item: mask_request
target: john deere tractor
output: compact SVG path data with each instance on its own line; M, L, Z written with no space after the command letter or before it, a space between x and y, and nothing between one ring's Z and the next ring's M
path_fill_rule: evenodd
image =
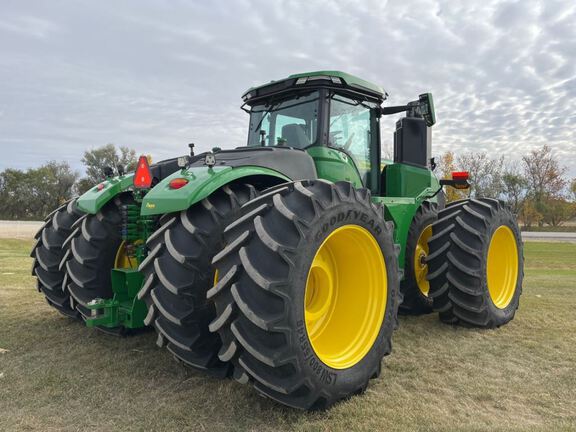
M322 71L300 74L249 89L243 96L243 109L250 115L247 146L234 149L191 154L150 165L147 157L141 157L134 174L108 168L105 179L83 195L55 210L46 220L32 252L39 289L53 307L65 315L83 319L87 326L120 334L150 325L157 332L158 342L184 363L214 375L252 384L258 392L290 407L319 410L365 390L371 378L379 377L382 358L391 352L391 338L397 323L398 308L407 313L419 314L437 311L442 322L493 329L510 321L518 307L523 275L522 243L515 217L503 203L493 198L466 199L445 205L443 187L469 188L467 173L460 172L447 179L436 179L431 151L431 128L436 121L432 96L427 93L403 106L382 106L388 94L379 86L342 72ZM381 159L380 118L403 112L394 132L394 160Z

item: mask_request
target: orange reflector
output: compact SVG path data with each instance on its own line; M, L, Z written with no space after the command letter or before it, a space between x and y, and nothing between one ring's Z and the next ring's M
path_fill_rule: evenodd
M188 180L184 178L176 178L172 180L171 180L169 184L169 187L172 189L179 189L188 184Z
M134 187L139 188L150 188L152 181L152 177L149 166L147 156L140 156L135 174L133 180Z
M462 181L464 180L468 180L469 176L469 173L466 171L462 171L460 172L452 172L452 179L454 180L458 180Z

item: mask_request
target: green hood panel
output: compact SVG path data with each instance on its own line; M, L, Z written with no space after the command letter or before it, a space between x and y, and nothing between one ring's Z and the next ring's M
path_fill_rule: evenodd
M122 176L113 178L103 181L89 190L77 199L77 205L80 210L86 213L95 214L110 200L120 193L130 188L133 184L133 173Z
M266 168L255 166L244 166L238 167L222 166L208 167L202 166L200 167L193 167L175 172L163 180L147 193L142 202L141 215L148 215L162 214L184 210L205 198L223 186L241 178L253 176L269 176L285 181L291 181L288 177L276 171ZM179 189L170 189L169 184L174 178L185 178L189 183Z

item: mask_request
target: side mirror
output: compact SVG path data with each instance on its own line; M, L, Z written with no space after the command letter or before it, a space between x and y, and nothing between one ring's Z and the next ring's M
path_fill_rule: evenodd
M436 119L433 98L431 93L427 93L419 95L419 107L420 113L425 120L428 127L432 126L436 123Z

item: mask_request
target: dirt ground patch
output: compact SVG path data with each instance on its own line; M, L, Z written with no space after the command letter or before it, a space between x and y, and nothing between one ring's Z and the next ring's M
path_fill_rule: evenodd
M43 222L29 221L0 221L0 239L31 239L42 226Z

